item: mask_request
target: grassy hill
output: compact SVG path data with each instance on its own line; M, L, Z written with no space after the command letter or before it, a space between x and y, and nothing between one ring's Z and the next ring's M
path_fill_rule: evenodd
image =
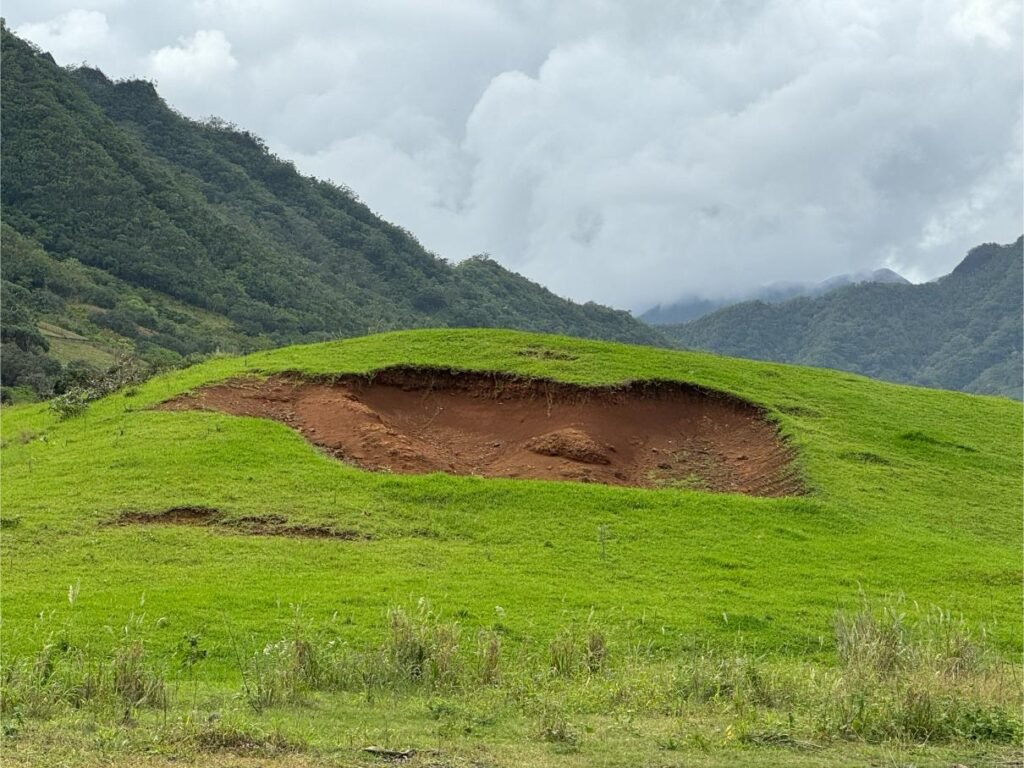
M378 761L361 747L418 748L411 765L860 765L896 759L918 765L993 764L1010 759L1020 735L1022 405L1011 400L895 385L844 373L511 331L425 330L393 333L212 360L107 397L65 421L42 404L5 409L2 426L3 734L6 765L170 764L170 759L201 755L204 764L347 765ZM643 380L688 382L762 407L791 446L806 493L777 499L670 487L646 489L575 483L366 472L326 455L282 423L212 412L155 410L151 407L207 384L240 376L369 374L396 365L497 372L596 386ZM180 510L163 525L138 524L169 510ZM205 520L184 510L217 510Z
M872 283L849 286L816 298L798 298L778 304L751 302L734 305L685 324L660 328L671 340L684 347L744 357L847 370L886 380L1022 399L1024 360L1022 356L1022 316L1024 312L1024 238L1007 245L985 244L973 249L953 272L935 282L917 285Z
M113 82L95 68L68 69L2 28L3 203L3 378L8 395L60 392L82 372L126 353L158 366L175 365L219 351L228 353L412 327L510 327L640 343L666 344L659 334L622 311L563 299L481 255L454 265L425 250L408 231L380 219L347 188L300 175L292 165L271 154L260 138L221 121L194 122L173 111L146 81Z

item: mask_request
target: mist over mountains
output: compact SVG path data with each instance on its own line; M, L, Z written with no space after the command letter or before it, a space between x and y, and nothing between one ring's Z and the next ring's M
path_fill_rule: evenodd
M909 284L908 280L890 269L883 268L874 270L836 276L820 282L777 282L764 286L756 291L727 299L694 298L653 307L640 315L640 319L655 326L685 323L727 306L745 301L760 301L776 303L800 296L818 296L848 285L865 283Z

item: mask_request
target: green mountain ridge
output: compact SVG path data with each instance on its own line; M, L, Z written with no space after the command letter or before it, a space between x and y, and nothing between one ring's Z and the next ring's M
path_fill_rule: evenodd
M45 53L7 31L2 30L3 186L3 384L46 395L65 386L71 373L123 352L162 366L220 351L234 353L301 341L316 341L394 329L422 327L508 327L665 346L665 339L623 311L565 300L483 255L453 265L424 249L408 231L380 219L348 189L298 174L293 165L272 155L260 139L222 121L193 122L166 106L151 83L134 80L113 82L95 68L62 69ZM78 350L50 341L78 337Z
M680 346L734 356L846 370L889 381L1021 399L1024 382L1022 352L1024 240L1007 245L987 244L975 247L951 273L934 282L917 285L869 283L849 286L816 298L799 298L777 304L755 301L734 305L681 325L658 328Z

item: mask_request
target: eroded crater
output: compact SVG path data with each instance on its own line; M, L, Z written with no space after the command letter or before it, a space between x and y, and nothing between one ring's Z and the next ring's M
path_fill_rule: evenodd
M732 396L674 382L639 382L605 389L503 375L393 367L369 376L348 376L317 380L288 375L228 380L176 398L158 407L167 410L204 409L277 420L299 431L306 439L338 458L370 470L415 474L435 472L495 477L577 481L652 488L680 487L763 496L799 495L804 490L792 463L793 453L758 407Z

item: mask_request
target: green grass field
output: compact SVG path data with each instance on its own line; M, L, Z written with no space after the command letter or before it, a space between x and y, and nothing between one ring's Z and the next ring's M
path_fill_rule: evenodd
M420 750L409 764L452 765L864 765L998 764L1013 757L1020 734L1022 623L1022 406L1010 400L885 384L845 373L515 332L433 330L396 333L213 360L94 402L83 415L61 421L43 404L4 409L2 423L2 607L4 752L11 764L156 764L182 754L213 764L337 765L380 761L359 748L376 744ZM738 395L764 407L796 450L809 495L784 499L534 481L368 473L326 457L281 423L202 412L157 412L148 407L203 384L241 375L365 373L395 364L508 372L594 386L649 379L679 380ZM214 507L228 519L261 515L361 532L367 538L350 541L240 535L229 526L107 525L125 511L157 513L174 507Z

